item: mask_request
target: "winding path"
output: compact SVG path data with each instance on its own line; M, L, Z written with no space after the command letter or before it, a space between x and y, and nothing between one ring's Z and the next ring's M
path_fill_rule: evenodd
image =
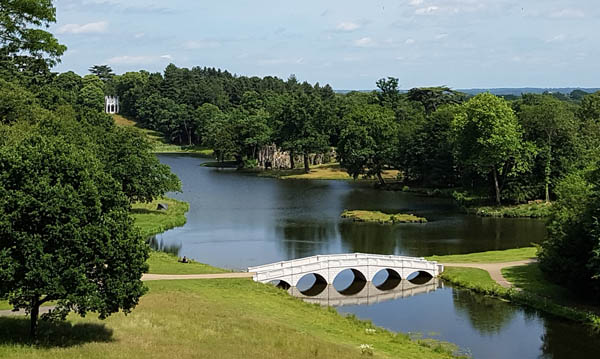
M442 263L446 267L451 267L474 268L486 270L490 274L491 278L495 281L501 286L505 288L509 288L513 286L502 274L502 269L511 267L520 266L536 263L536 259L530 259L526 260L512 262L490 263Z

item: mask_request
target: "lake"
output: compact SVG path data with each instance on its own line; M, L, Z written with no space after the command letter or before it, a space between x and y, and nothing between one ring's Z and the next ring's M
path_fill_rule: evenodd
M465 214L449 199L431 198L408 193L374 190L371 185L344 181L309 181L262 178L229 170L221 170L200 166L207 160L187 155L159 155L161 162L169 165L182 181L183 193L169 195L190 203L187 225L169 231L156 237L163 245L178 248L179 254L219 267L242 270L250 266L320 254L355 252L420 256L455 254L524 247L542 241L546 233L543 220L484 218ZM365 305L345 305L337 308L342 313L351 313L391 330L416 333L457 344L476 358L598 358L597 343L600 338L578 324L560 320L501 301L444 285L428 293ZM401 224L392 226L349 222L339 217L345 208L410 213L429 219L427 224Z

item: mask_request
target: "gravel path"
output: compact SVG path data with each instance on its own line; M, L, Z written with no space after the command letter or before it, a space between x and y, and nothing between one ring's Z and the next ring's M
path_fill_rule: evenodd
M488 271L492 279L500 285L505 288L509 288L513 286L509 281L504 278L501 271L505 268L526 265L531 264L537 261L534 259L530 259L528 260L518 261L514 262L492 263L442 263L446 267L452 267L475 268L482 269Z

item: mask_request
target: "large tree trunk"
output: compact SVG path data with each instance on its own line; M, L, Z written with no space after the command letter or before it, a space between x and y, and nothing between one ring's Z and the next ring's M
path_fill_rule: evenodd
M386 183L381 173L382 172L378 172L377 175L377 177L381 185L386 185Z
M39 315L39 305L40 307L39 301L36 297L32 302L32 306L30 316L30 339L34 340L35 339L37 335L37 331Z
M494 182L496 197L496 203L499 207L501 205L501 201L500 190L498 179L498 175L496 167L495 166L492 168L493 174Z
M304 171L305 173L309 173L310 171L309 159L309 155L306 151L303 156L304 162Z
M290 163L291 169L294 169L295 167L294 156L294 152L292 151L290 151Z

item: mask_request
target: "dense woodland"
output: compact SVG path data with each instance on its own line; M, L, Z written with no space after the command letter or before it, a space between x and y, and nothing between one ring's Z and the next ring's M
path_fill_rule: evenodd
M293 154L306 156L336 147L341 165L354 177L370 176L385 184L380 172L387 169L398 169L401 184L454 189L456 198L480 195L496 203L521 203L538 199L554 202L549 237L541 252L541 265L552 279L600 297L600 173L598 162L600 151L600 93L545 94L503 98L486 93L471 97L445 87L417 88L402 93L396 77L377 80L378 91L336 94L330 86L301 82L293 75L287 79L247 77L212 68L180 68L170 64L162 74L143 71L114 75L108 66L91 66L91 74L82 77L72 72L58 74L50 71L65 50L52 35L36 27L54 21L54 9L49 1L41 1L34 10L8 1L12 16L0 17L0 27L6 35L0 39L0 284L0 298L19 286L32 292L14 302L30 309L55 298L42 293L56 291L59 299L75 288L41 286L27 275L25 266L11 251L22 238L39 241L32 229L45 234L51 223L70 223L68 215L56 219L50 215L63 211L80 221L82 217L105 235L131 232L131 224L122 216L133 201L146 201L180 186L177 180L149 153L150 145L132 131L114 126L110 118L102 113L105 94L120 96L122 113L138 122L144 127L162 132L171 143L206 146L214 149L219 160L234 159L240 167L254 167L259 148L274 143ZM76 304L79 309L104 309L106 316L115 308L105 303L121 300L125 308L132 307L142 290L138 285L128 303L124 293L111 293L111 301L100 297L96 303ZM120 216L110 231L103 226L108 216ZM40 225L19 229L24 218ZM134 258L144 258L144 251L134 246ZM39 271L62 271L40 258L48 267ZM121 243L137 243L129 233ZM40 214L31 208L57 208ZM82 246L88 236L76 236ZM73 231L73 225L55 228ZM77 302L73 296L64 308ZM52 236L45 239L58 246Z

